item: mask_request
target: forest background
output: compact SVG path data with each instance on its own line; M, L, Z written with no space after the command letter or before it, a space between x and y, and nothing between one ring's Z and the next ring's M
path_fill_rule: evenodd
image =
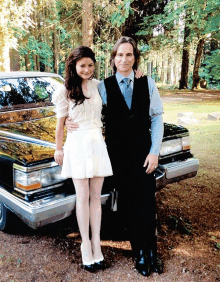
M147 0L49 0L0 0L0 71L31 70L53 72L64 75L65 67L65 61L72 49L79 45L88 45L95 51L97 60L96 77L101 80L112 73L109 63L111 50L116 40L122 36L129 36L136 40L142 55L141 67L145 73L151 76L156 80L158 87L183 89L188 88L194 89L201 88L220 89L220 0L161 0L157 1Z

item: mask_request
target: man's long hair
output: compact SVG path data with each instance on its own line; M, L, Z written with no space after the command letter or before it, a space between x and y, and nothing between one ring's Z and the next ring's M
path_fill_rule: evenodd
M85 46L80 46L71 51L71 52L66 62L66 67L65 71L66 71L65 79L65 83L64 84L67 90L67 98L74 100L76 105L82 104L86 98L83 93L82 88L82 78L77 74L76 69L76 62L83 58L88 58L92 59L94 63L96 62L94 53L89 47Z
M133 66L133 70L137 70L139 64L140 58L140 52L135 41L132 38L124 36L125 37L121 37L115 44L112 51L110 59L110 64L113 70L114 75L117 71L117 68L116 68L114 60L116 56L117 52L118 49L120 45L124 43L128 43L132 45L133 47L133 51L135 59L134 65Z

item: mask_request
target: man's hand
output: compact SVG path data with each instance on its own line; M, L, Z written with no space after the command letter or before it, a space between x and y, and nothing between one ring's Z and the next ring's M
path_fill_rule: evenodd
M143 76L144 76L144 74L142 70L140 69L138 69L133 72L135 72L135 76L137 79Z
M56 163L60 166L62 166L63 162L63 157L64 155L63 150L56 150L54 154L54 158Z
M78 123L74 123L70 117L68 117L67 119L66 117L65 124L66 127L68 132L71 132L77 130L79 127Z
M157 167L158 165L158 157L159 156L155 155L149 153L147 157L143 166L146 167L147 167L146 172L148 174L152 173Z

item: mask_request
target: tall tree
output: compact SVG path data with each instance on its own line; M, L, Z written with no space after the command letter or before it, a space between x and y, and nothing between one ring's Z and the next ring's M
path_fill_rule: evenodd
M188 87L188 80L189 66L189 62L190 44L190 25L192 20L191 19L189 16L190 13L189 8L186 8L185 13L185 19L184 36L182 54L182 58L181 75L179 85L179 89L184 89Z
M93 1L91 0L83 0L83 4L82 23L82 41L83 45L86 45L90 47L93 45Z
M205 40L204 38L200 38L198 43L197 46L196 54L195 59L193 73L193 75L192 90L196 88L198 88L198 87L200 80L199 71L201 60L202 55L203 51L204 44Z
M17 40L14 34L14 29L18 26L23 29L28 28L32 23L30 17L33 10L32 7L33 1L31 0L20 1L12 0L4 1L6 0L0 0L0 13L1 17L0 26L0 71L10 71L10 62L9 51L11 47L17 48Z
M199 69L201 65L201 61L205 42L207 40L212 40L212 35L215 34L219 34L220 11L220 1L218 0L210 0L202 1L203 0L199 1L199 6L197 10L194 14L195 34L196 34L198 39L197 42L197 46L195 59L194 66L193 75L192 90L198 87L200 82Z
M219 31L220 13L220 0L184 0L186 1L178 0L170 0L165 7L165 13L157 15L153 17L145 17L146 23L144 27L146 30L142 31L142 34L149 32L149 28L155 27L157 26L164 29L165 38L165 42L169 42L174 44L177 46L182 42L183 53L182 60L182 70L181 79L179 87L183 88L187 87L188 78L187 80L189 63L189 43L197 43L190 46L196 45L193 74L193 80L192 87L195 88L198 86L200 78L199 77L199 70L201 63L203 47L206 40L210 40L210 34ZM164 42L160 43L164 47ZM157 42L161 39L159 36ZM175 36L176 40L173 40Z

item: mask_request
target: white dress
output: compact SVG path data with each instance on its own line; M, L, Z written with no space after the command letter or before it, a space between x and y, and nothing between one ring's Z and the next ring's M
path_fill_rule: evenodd
M52 101L56 106L57 118L68 116L70 116L74 122L79 123L79 128L72 132L68 132L65 144L64 145L64 156L62 170L62 176L66 178L85 179L83 178L103 177L112 175L112 169L105 142L103 138L102 131L101 113L102 105L102 101L97 88L99 81L92 79L94 80L88 81L88 92L83 94L90 99L85 99L82 104L75 106L74 100L67 99L65 86L63 84L53 95Z

